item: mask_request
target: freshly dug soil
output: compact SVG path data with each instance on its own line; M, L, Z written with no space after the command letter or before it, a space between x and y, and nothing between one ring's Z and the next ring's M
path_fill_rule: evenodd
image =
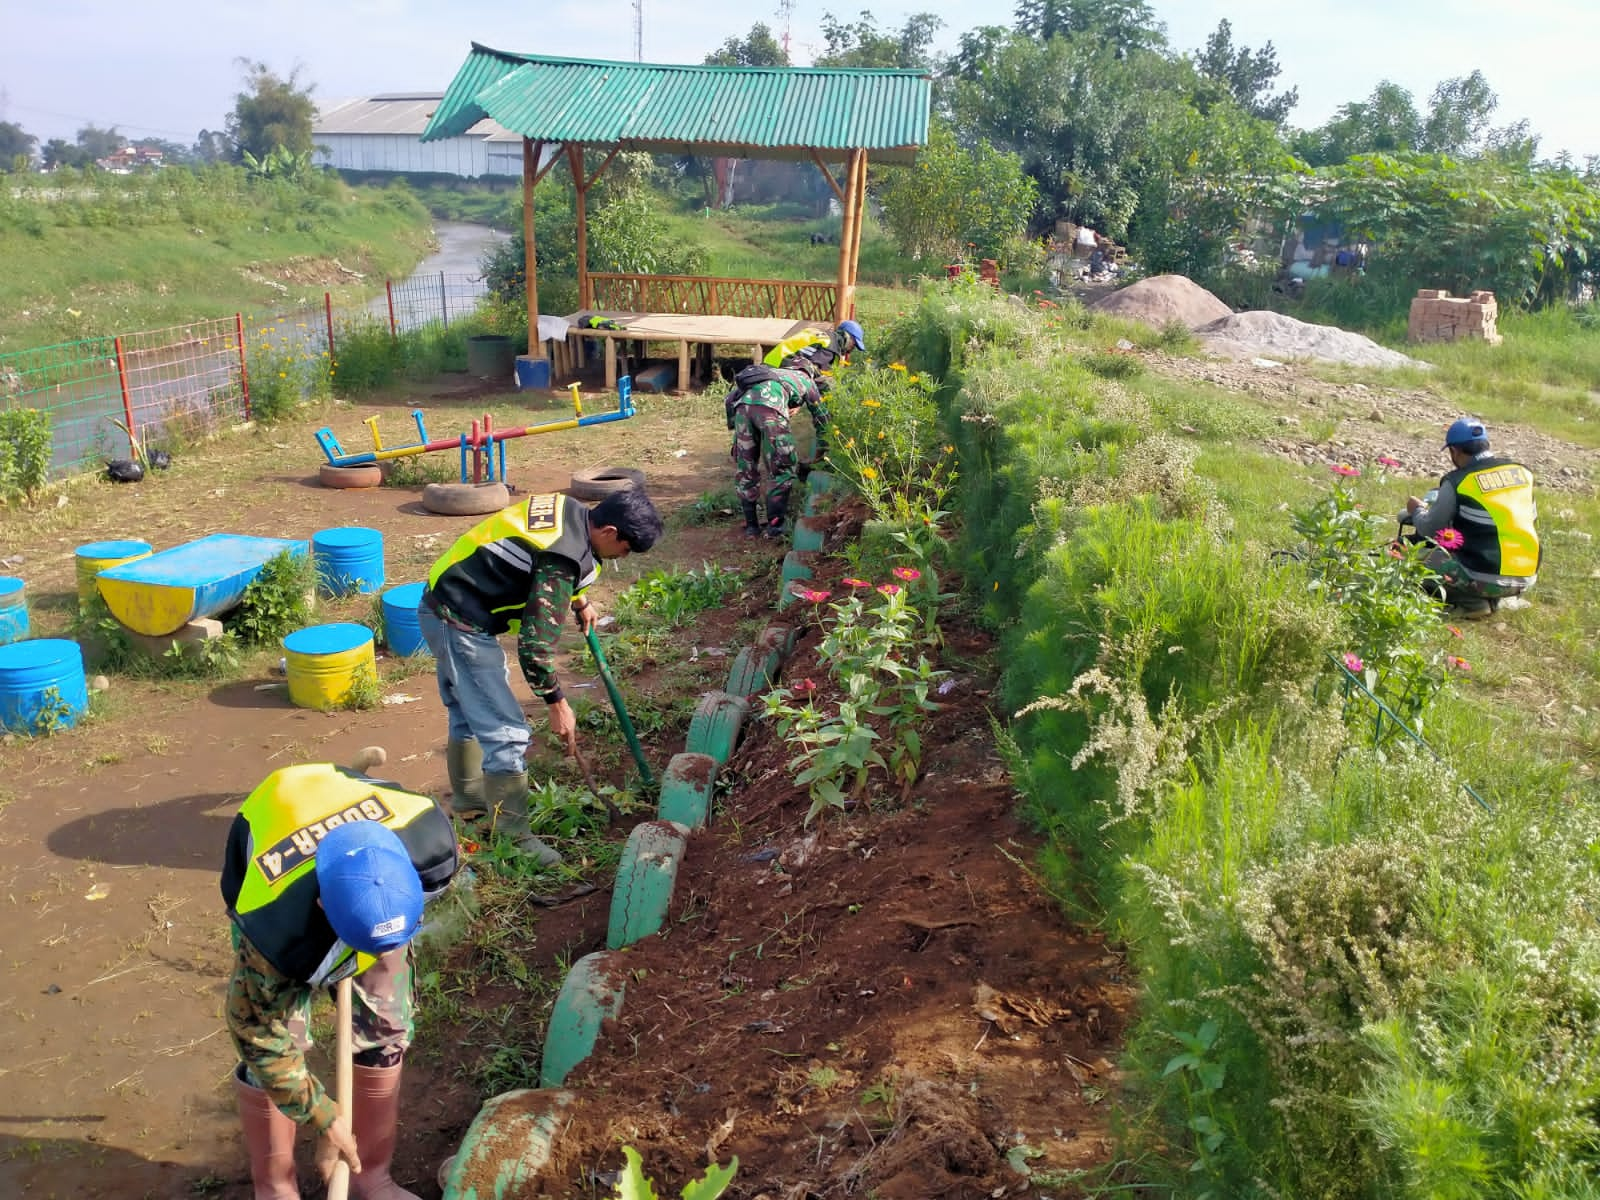
M1090 304L1092 310L1105 315L1135 320L1158 329L1175 322L1193 330L1230 316L1232 310L1212 293L1185 277L1174 275L1161 275L1144 279Z

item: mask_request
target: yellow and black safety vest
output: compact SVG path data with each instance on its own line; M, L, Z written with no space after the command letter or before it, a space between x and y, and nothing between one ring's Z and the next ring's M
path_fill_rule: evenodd
M435 610L442 605L461 620L493 635L517 629L532 589L535 558L540 555L553 555L565 561L574 571L574 594L580 594L597 580L601 569L590 544L588 508L581 502L561 493L536 495L492 515L462 535L431 567L424 599Z
M1536 527L1537 510L1533 492L1533 474L1527 467L1507 459L1481 458L1445 476L1441 483L1454 485L1457 499L1456 527L1465 541L1454 553L1463 566L1476 573L1511 578L1533 578L1537 573L1542 553Z
M771 367L781 367L788 358L812 347L827 347L831 345L831 339L829 335L815 329L806 329L779 343L771 349L763 359L764 365Z
M352 821L377 820L398 834L420 876L425 897L436 895L451 881L458 867L457 843L449 820L432 799L331 764L307 764L283 768L269 776L247 797L230 830L221 880L221 892L233 923L275 968L291 979L319 984L366 969L375 959L353 953L338 940L318 903L319 894L314 867L317 846L330 829Z

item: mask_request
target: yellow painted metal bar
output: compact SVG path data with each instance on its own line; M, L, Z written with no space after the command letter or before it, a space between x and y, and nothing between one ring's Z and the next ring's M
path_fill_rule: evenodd
M582 404L580 388L580 384L575 381L569 385L572 396L574 413L576 417L582 418Z
M374 451L382 451L383 448L378 427L378 422L379 418L376 414L366 419L365 423L370 429L373 446Z

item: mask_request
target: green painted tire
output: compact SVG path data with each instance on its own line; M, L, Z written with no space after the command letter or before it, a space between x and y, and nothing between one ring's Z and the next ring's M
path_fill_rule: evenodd
M828 527L826 520L813 516L807 516L795 521L792 546L796 551L817 552L822 551Z
M749 700L718 691L703 694L695 709L688 732L685 748L687 752L706 754L714 759L720 767L726 764L738 742L744 722L749 712Z
M712 798L719 766L715 759L706 754L685 752L674 756L670 761L663 776L658 805L658 818L692 829L702 828L708 823Z
M553 1007L544 1045L540 1076L541 1088L559 1087L573 1070L591 1054L605 1020L615 1018L620 1011L625 992L625 972L617 955L602 950L586 956L574 965L564 983Z
M756 647L777 651L780 664L793 654L800 633L797 627L778 624L773 624L764 629L755 642Z
M687 829L669 819L641 822L631 832L624 847L613 891L608 928L607 945L611 950L620 950L660 931L671 903L678 870L687 848Z
M729 695L749 697L766 690L776 674L780 664L779 656L775 650L754 645L742 649L734 661L727 684L724 689Z
M814 575L816 558L814 554L791 550L784 558L782 566L782 579L784 583L796 580L810 580Z
M448 1162L440 1180L444 1200L500 1200L526 1195L552 1160L555 1140L565 1123L562 1113L574 1101L574 1094L566 1090L518 1089L487 1100L472 1123L457 1153ZM494 1181L486 1187L483 1181L489 1177Z
M838 477L830 472L813 470L807 478L807 489L809 495L823 495L837 490L839 483Z

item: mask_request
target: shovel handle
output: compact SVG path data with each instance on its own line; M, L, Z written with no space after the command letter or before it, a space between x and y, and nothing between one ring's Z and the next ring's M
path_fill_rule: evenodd
M336 1096L341 1116L348 1121L353 1120L353 1038L352 979L348 975L338 983L336 997ZM348 1161L341 1155L336 1163L329 1181L327 1194L328 1200L348 1200L351 1173Z

